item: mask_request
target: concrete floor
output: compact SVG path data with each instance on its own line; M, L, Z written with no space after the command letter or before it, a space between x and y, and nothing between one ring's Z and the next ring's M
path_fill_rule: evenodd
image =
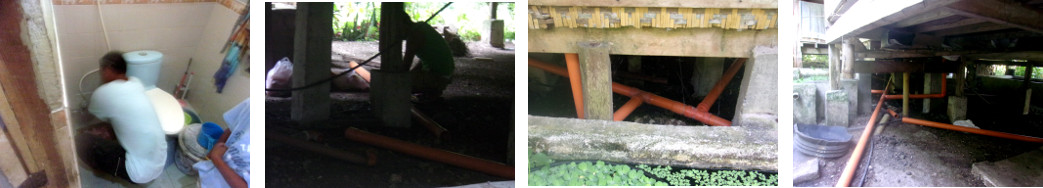
M121 180L111 175L96 174L94 171L89 169L81 164L79 168L81 183L81 187L117 187L121 188L134 187L157 188L194 188L198 187L198 176L189 176L183 173L173 164L166 167L162 175L158 178L146 184L135 185L123 180Z
M856 172L851 186L923 186L948 186L953 187L976 186L985 186L980 178L972 174L971 165L976 162L1002 160L1038 148L1039 144L1004 139L903 123L892 121L886 125L881 133L873 136L874 144L866 150L861 165ZM795 186L834 186L839 178L840 174L851 154L833 159L822 159L820 163L820 177L809 181L795 182ZM857 138L861 133L869 118L867 114L854 119L847 130ZM913 117L937 121L944 120L921 117L914 113ZM862 173L866 173L862 184ZM852 142L852 150L856 143ZM798 151L794 155L800 155ZM794 164L802 164L795 161ZM871 155L869 149L873 150Z

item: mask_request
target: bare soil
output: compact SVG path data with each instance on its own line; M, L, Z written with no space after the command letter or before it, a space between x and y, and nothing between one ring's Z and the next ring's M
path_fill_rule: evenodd
M860 186L916 187L931 186L960 187L984 186L982 180L971 173L971 164L976 162L1002 160L1038 148L1039 144L1012 140L904 123L891 119L883 128L883 132L872 136L872 145L866 150L859 167L856 171L851 186ZM1026 135L1039 135L1036 127L1043 127L1037 120L1039 116L1010 117L1015 113L1010 110L1002 110L1010 106L996 101L992 104L986 105L977 99L969 98L971 103L968 111L969 117L977 126L986 129ZM833 159L823 159L820 163L820 178L805 182L795 182L795 186L835 186L855 144L853 140L848 155ZM932 108L932 114L921 114L922 103L911 101L911 117L939 122L949 122L943 108ZM857 141L869 119L869 114L863 114L852 121L848 130ZM886 102L893 106L900 106L901 102L896 100ZM1019 132L1012 130L1011 126L1022 127ZM1018 122L1015 126L998 122Z
M503 181L507 179L420 158L348 140L343 136L345 128L354 127L378 134L417 144L512 165L508 151L512 150L508 141L509 133L513 131L514 77L514 57L513 44L508 44L508 49L499 49L473 42L468 44L472 51L472 57L458 57L453 80L444 93L443 100L414 105L450 131L448 139L436 140L433 134L414 122L414 127L403 129L382 127L372 113L372 107L365 92L332 93L331 118L329 123L317 125L295 125L289 121L290 98L266 98L266 131L302 138L306 137L301 132L308 129L321 135L317 142L328 147L361 154L368 150L376 153L377 165L371 167L352 163L301 150L274 141L266 143L266 184L271 187L420 187L453 186L494 181ZM378 42L333 42L334 66L342 66L349 60L360 62L376 53ZM379 67L379 61L365 66L371 69Z

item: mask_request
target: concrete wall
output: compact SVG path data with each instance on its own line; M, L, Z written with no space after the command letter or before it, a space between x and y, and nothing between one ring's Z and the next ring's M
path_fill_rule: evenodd
M216 94L211 77L220 65L224 54L219 54L220 49L238 17L237 11L244 5L230 0L218 1L187 3L155 2L139 2L127 4L102 4L100 8L91 1L56 1L54 6L59 48L67 98L67 106L71 109L70 120L73 125L81 126L94 119L81 108L82 99L78 85L80 77L98 67L98 59L109 50L131 51L140 50L157 50L164 54L162 71L156 86L171 93L189 65L189 59L193 59L191 70L195 72L192 87L189 91L189 101L199 112L204 121L222 122L221 114L248 96L248 81L241 73L231 78L223 95ZM93 74L84 79L84 90L91 91L99 85L99 74ZM240 67L247 67L248 62L243 61ZM109 48L106 44L105 31L108 36ZM103 31L102 20L105 25Z

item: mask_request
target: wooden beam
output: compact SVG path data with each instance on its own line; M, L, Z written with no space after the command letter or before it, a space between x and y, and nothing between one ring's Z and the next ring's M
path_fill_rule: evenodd
M976 24L987 22L983 19L971 18L964 18L966 19L961 19L957 21L942 24L922 25L918 25L909 30L909 31L920 33L928 32L932 32L942 30L951 29Z
M959 65L958 63L948 63L926 62L904 62L889 60L880 60L876 61L858 61L855 65L855 72L864 73L885 73L908 72L924 72L943 73L956 72Z
M1022 29L1030 31L1043 33L1043 23L1038 19L1043 18L1043 14L1036 10L1026 7L1014 2L991 0L968 0L948 5L948 9L960 15L982 19L999 24Z
M827 21L831 23L836 22L839 17L848 11L858 0L831 0L829 1L824 1L823 5L824 11L827 15Z
M294 58L293 81L292 85L295 89L324 79L330 76L330 70L331 62L330 57L331 51L332 29L328 26L332 25L333 3L297 3L296 27L294 45ZM321 84L316 86L292 92L291 113L291 120L303 125L308 125L321 122L329 119L331 100L329 96L330 84Z
M860 1L854 4L852 8L841 17L827 30L824 38L827 42L832 43L837 42L842 36L857 36L864 32L896 23L927 12L953 3L960 0L911 0L909 1Z
M582 80L584 111L586 119L603 120L613 120L613 115L612 88L611 71L611 62L609 54L612 44L601 42L582 42L575 44L580 50L578 54Z
M985 53L966 55L972 58L979 59L983 59L1002 60L1007 61L1015 59L1027 60L1037 62L1043 62L1043 52L1033 51L1028 51L1024 52L1016 52L994 53Z
M719 29L676 29L672 30L648 28L644 29L632 28L610 29L574 29L557 27L553 29L547 29L529 30L529 52L548 53L578 53L576 44L585 41L596 40L614 44L610 47L613 54L624 55L664 56L705 57L716 57L749 58L751 50L757 45L768 46L778 45L778 29L740 31Z
M581 6L604 7L662 7L685 8L717 8L768 9L778 9L778 0L752 0L732 1L710 0L670 0L648 1L630 1L608 0L530 0L528 5L532 6L536 5L543 6Z
M955 13L948 11L944 8L937 8L922 14L916 15L912 17L898 22L892 25L895 28L903 28L907 27L921 24L932 21L949 17L955 15Z
M983 32L1000 30L1012 28L1010 26L992 23L990 22L983 22L976 24L971 24L966 26L953 28L949 29L939 30L931 33L934 35L939 37L943 37Z

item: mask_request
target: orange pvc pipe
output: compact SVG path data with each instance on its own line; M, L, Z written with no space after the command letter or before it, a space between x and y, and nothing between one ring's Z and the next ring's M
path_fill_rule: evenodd
M370 72L363 67L360 67L354 70L354 71L367 82L371 82L370 78ZM353 61L350 61L349 64L349 68L359 67L359 64Z
M580 73L580 69L578 61L578 54L574 53L566 53L565 56L569 78L575 104L577 115L579 119L585 119L585 114L583 100L582 82Z
M1032 137L1014 134L995 131L966 127L949 124L930 121L904 117L901 122L905 123L914 124L937 128L953 130L958 131L983 135L996 137L1017 140L1031 142L1043 143L1043 138Z
M746 60L745 58L740 58L735 60L731 66L725 72L719 80L704 99L698 104L697 108L699 111L706 112L709 110L710 106L712 106L723 91L730 81L738 71L743 65Z
M423 158L482 172L510 179L514 179L514 168L500 163L437 149L427 147L371 133L354 128L348 128L345 132L345 136L349 139L360 142L393 150L399 152Z
M640 98L634 97L626 103L620 108L615 111L613 115L613 120L616 121L620 121L624 120L627 116L643 103L643 100Z
M633 98L641 98L643 102L664 108L685 116L713 126L730 126L731 122L712 114L698 110L694 107L672 100L634 88L613 82L612 87L613 92ZM549 72L563 76L567 76L567 72L563 68L538 61L530 59L529 62L529 66L545 70Z
M913 94L909 95L910 100L911 99L915 99L936 98L944 98L946 95L946 84L947 80L945 77L945 73L940 76L942 77L941 86L941 92L936 94ZM890 100L899 99L903 99L902 95L886 95L886 99ZM877 93L877 91L881 91L878 93L883 93L883 90L873 90L872 93Z
M851 156L845 166L843 170L840 178L835 186L838 187L848 187L853 177L855 171L860 161L868 140L871 135L873 128L876 123L876 120L885 99L886 95L882 95L879 100L875 109L872 114L870 119L862 133L858 142ZM890 82L885 86L884 91L890 88Z
M318 144L306 141L296 139L276 133L270 132L266 132L266 139L271 139L291 146L297 148L329 156L335 158L358 164L364 164L370 166L374 166L376 163L376 155L371 151L367 151L365 156L331 148Z
M432 119L421 112L415 106L410 109L413 118L418 120L424 126L435 135L437 139L442 139L448 137L448 130Z

